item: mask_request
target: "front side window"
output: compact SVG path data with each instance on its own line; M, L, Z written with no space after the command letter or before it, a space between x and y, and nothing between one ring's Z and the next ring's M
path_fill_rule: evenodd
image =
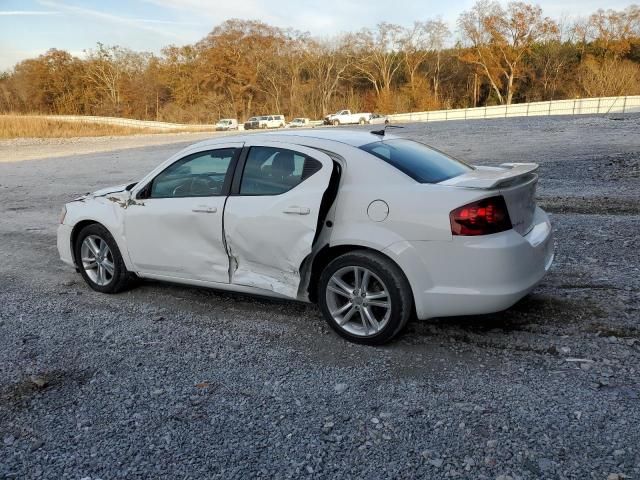
M236 149L228 148L192 154L174 163L157 176L151 183L150 198L167 198L216 196L222 194L224 182Z
M473 167L425 145L414 141L403 139L393 139L395 140L378 141L364 145L359 148L381 159L397 168L420 183L438 183L471 171Z
M271 147L251 147L246 160L239 192L242 195L277 195L290 190L321 169L322 163L301 153L286 149Z

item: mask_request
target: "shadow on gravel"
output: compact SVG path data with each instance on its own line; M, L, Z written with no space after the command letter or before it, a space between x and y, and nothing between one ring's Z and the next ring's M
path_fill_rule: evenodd
M538 199L539 206L549 213L574 214L605 215L636 215L640 214L640 203L637 199L629 198L610 198L606 197L598 198L559 196L547 197L541 195Z
M542 294L534 294L528 296L506 311L487 315L440 318L422 322L418 321L411 323L402 338L403 343L413 344L437 341L452 346L457 343L462 343L480 347L548 354L557 354L556 350L546 341L540 344L529 334L548 335L561 335L567 326L591 321L596 317L604 317L605 313L593 302L586 300L578 300L563 298ZM521 331L528 335L518 335Z
M87 383L93 375L90 371L70 370L52 370L52 371L31 375L22 379L19 382L0 387L0 407L13 410L19 410L28 408L30 401L39 395L43 395L61 388L69 387L76 388Z
M588 317L603 316L604 312L594 302L556 297L543 294L530 294L508 310L492 314L441 318L426 322L415 322L414 325L426 324L444 331L451 329L458 329L462 328L475 333L496 332L508 333L513 331L540 332L540 325L547 325L551 327L576 322ZM416 333L421 334L418 327Z

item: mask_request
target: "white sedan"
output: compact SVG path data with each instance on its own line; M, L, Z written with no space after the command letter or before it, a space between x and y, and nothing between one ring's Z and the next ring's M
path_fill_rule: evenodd
M204 141L177 153L136 183L104 189L69 202L63 210L56 243L62 260L77 269L92 289L111 294L125 289L137 277L318 303L329 325L340 335L356 343L383 344L399 334L409 319L488 313L508 308L534 288L549 269L554 255L551 225L547 216L535 203L536 164L505 164L500 167L470 166L426 145L383 133L334 129L252 134Z

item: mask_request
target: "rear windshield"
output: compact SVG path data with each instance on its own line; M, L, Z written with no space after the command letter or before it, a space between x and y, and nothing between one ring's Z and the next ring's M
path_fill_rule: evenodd
M460 175L474 169L470 165L455 159L439 151L420 143L404 139L396 139L385 141L378 141L361 146L360 148L392 165L420 183L437 183Z

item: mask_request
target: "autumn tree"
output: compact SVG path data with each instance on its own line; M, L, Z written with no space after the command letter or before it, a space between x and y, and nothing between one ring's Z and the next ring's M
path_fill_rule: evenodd
M337 109L377 109L383 113L463 107L522 101L551 100L581 96L640 94L640 7L633 5L621 10L601 10L574 21L570 29L562 18L560 24L544 16L539 7L516 1L503 6L489 0L482 0L458 18L461 40L452 45L447 25L439 19L420 19L407 27L383 22L375 27L320 40L304 32L272 26L260 21L232 19L215 26L207 36L192 44L165 47L159 55L100 44L79 57L58 49L21 62L0 76L0 112L112 115L172 121L210 123L224 116L245 119L250 116L271 113L319 118Z
M14 70L12 79L17 100L32 110L48 113L82 113L83 109L81 76L83 71L83 64L67 52L56 49L52 49L34 59L29 59L17 64Z
M612 57L613 58L597 59L589 56L583 63L578 71L579 84L582 89L585 96L595 97L612 96L633 95L640 94L640 65L629 60Z
M632 42L640 36L640 7L636 5L632 5L622 11L618 11L611 9L605 11L601 9L590 16L588 22L588 27L585 31L585 36L588 36L593 43L594 48L600 53L600 56L612 56L618 58L626 54L631 50Z
M525 66L523 59L535 43L558 34L558 27L555 21L543 15L540 7L520 2L510 2L505 11L498 3L485 0L479 0L470 11L464 13L459 17L458 24L465 39L472 47L461 57L462 61L479 65L490 84L500 104L510 104L517 89L516 80L522 76Z

